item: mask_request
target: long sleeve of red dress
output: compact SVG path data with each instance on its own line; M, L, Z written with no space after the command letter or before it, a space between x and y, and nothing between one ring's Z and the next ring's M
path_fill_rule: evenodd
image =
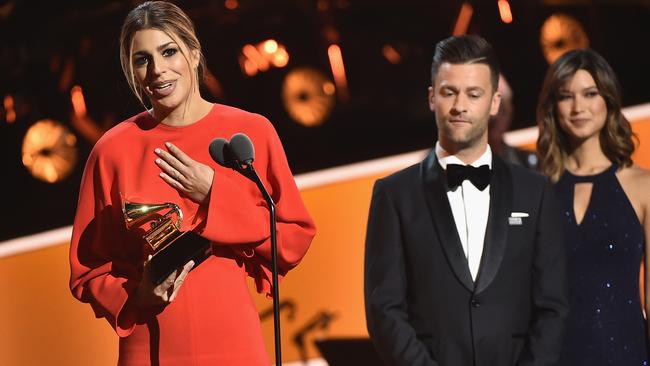
M123 122L106 133L95 146L88 159L82 180L70 251L71 274L70 285L74 297L91 305L97 317L105 317L120 337L120 364L135 365L153 363L151 349L158 349L156 362L174 364L189 362L196 364L220 362L231 365L268 364L260 332L259 319L245 282L246 275L253 277L259 291L270 292L270 245L269 210L256 185L235 171L217 165L209 156L208 145L216 137L230 138L234 133L243 132L251 138L256 152L254 166L276 205L279 268L282 275L298 264L306 252L315 233L315 226L304 206L288 165L281 143L271 124L263 117L234 108L216 104L207 116L188 126L173 127L158 124L145 112ZM186 216L181 230L193 230L212 241L215 254L190 272L176 299L163 309L139 309L126 302L139 283L145 255L140 233L126 229L121 209L124 200L145 203L175 202ZM208 201L201 207L165 183L159 176L154 148L164 149L164 142L173 143L194 159L213 168L215 173Z
M246 260L250 274L255 278L258 291L270 293L271 277L270 272L271 246L269 220L270 213L266 203L255 184L240 176L215 176L209 203L209 208L205 227L201 234L218 245L231 245L233 249ZM313 224L304 208L297 188L289 170L284 152L274 129L268 129L262 133L256 133L250 136L256 149L256 153L259 157L254 162L257 172L276 204L276 212L278 247L278 265L281 276L300 262L308 247L304 245L295 245L302 236L303 241L309 241L314 233ZM243 226L247 228L240 230L230 229Z

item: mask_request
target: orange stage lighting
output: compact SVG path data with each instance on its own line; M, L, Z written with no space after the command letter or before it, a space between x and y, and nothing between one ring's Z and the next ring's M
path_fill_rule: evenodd
M71 102L74 112L71 118L72 125L78 130L80 134L93 144L102 136L105 131L101 128L98 125L92 118L88 116L85 100L82 89L79 85L75 85L71 90Z
M262 44L263 51L268 54L272 54L278 51L278 42L272 39L270 39L265 41Z
M571 50L579 48L585 48L589 47L589 39L584 29L579 21L575 18L569 15L560 13L556 13L547 18L544 22L540 31L540 44L545 57L548 63L551 64L564 53Z
M289 55L284 46L280 46L277 51L273 53L271 60L271 62L275 67L279 67L279 68L283 67L287 65L289 60Z
M333 95L335 92L335 88L334 84L330 82L326 82L323 86L322 88L323 92L327 95Z
M53 183L61 181L71 173L77 161L76 137L64 126L59 122L46 119L37 122L29 128L23 140L22 151L22 160L23 164L32 175L36 178L49 183Z
M71 90L71 101L76 118L83 118L87 115L87 110L84 96L81 86L75 85Z
M257 68L261 71L265 71L269 69L269 62L262 55L255 46L248 44L243 47L242 52L248 59L254 63Z
M453 36L458 36L466 34L473 14L473 9L472 5L468 2L464 2L461 8L452 33Z
M272 39L270 39L265 41L261 42L257 45L258 51L274 66L279 68L283 67L287 65L289 60L289 55L286 49L283 45Z
M14 100L12 96L8 94L4 97L3 105L6 112L6 117L5 115L6 122L10 124L15 122L16 118L16 113L14 107Z
M340 39L340 34L337 30L337 29L330 25L325 25L322 30L322 34L327 41L327 42L332 43L337 43Z
M330 5L328 0L318 0L317 3L317 8L318 10L323 12L328 10Z
M53 73L57 72L61 67L62 60L60 55L56 54L52 56L51 55L50 61L49 68L50 66L50 71Z
M390 63L394 64L398 64L401 60L401 56L395 49L395 48L388 44L387 44L382 47L382 52L384 56Z
M73 58L68 58L64 63L63 67L59 81L59 90L62 92L66 92L70 87L73 82L75 70L75 62Z
M239 5L237 0L226 0L224 4L225 7L230 10L234 10L238 8Z
M254 76L260 71L266 71L271 67L283 68L289 63L289 54L285 47L285 46L273 39L269 39L264 41L260 42L255 45L248 44L243 47L239 60L242 71L248 76Z
M506 0L499 0L498 2L498 6L501 19L504 23L508 24L512 23L513 19L513 18L509 2Z
M259 71L259 70L255 63L246 57L245 55L241 54L239 57L239 61L240 67L243 73L247 76L251 77L256 75Z
M282 92L282 96L285 108L292 119L305 126L310 127L320 125L326 120L334 106L335 102L334 98L335 90L335 86L319 71L315 69L307 67L300 67L290 71L287 75L283 83Z
M346 75L341 50L339 46L335 44L331 44L328 49L328 54L332 72L338 93L339 99L342 101L347 101L349 98Z
M206 68L205 72L204 83L206 87L215 98L223 98L223 89L220 83L216 78L212 72Z

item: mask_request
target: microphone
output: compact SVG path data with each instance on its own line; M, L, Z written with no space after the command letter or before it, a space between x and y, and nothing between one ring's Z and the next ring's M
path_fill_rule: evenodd
M280 322L279 309L280 305L279 296L279 287L277 259L277 239L275 205L271 196L265 187L254 168L253 164L255 152L253 144L249 137L243 133L236 133L231 137L230 142L222 138L217 138L212 141L209 146L209 152L211 156L219 165L230 168L238 172L255 183L266 202L269 210L269 224L271 244L271 257L272 289L274 324L275 354L276 366L282 366L281 349Z
M252 163L254 160L254 147L249 137L242 133L236 133L231 137L230 142L223 138L216 138L209 144L209 152L212 159L222 166L236 170L250 179L256 181L253 175Z
M220 165L225 167L235 169L234 158L232 152L230 148L227 140L223 138L215 138L209 145L209 153L213 160L217 162Z
M254 160L255 153L254 151L254 147L251 141L248 136L242 133L236 133L231 137L230 142L230 147L232 152L234 156L237 161L246 165L251 164Z

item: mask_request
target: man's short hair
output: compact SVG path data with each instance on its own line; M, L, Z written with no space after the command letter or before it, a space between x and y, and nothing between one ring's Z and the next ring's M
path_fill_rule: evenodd
M465 35L461 36L452 36L437 43L434 54L431 69L431 79L432 85L434 84L440 65L446 62L452 64L474 64L476 63L485 64L490 68L491 78L491 82L494 92L497 89L499 77L499 65L493 48L484 38L474 35Z

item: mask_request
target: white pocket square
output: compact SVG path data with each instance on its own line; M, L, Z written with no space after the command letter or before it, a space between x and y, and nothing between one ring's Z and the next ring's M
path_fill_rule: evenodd
M508 224L512 226L522 225L524 223L523 222L522 218L529 217L529 213L519 212L512 212L510 217L508 219Z

